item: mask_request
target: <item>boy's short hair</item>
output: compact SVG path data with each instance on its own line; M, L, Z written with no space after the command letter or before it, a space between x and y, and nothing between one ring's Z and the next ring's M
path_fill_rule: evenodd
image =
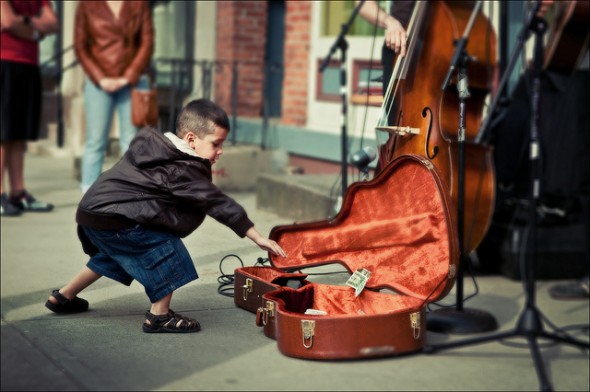
M230 128L228 116L224 110L217 104L207 99L197 99L186 104L179 114L176 121L176 135L182 139L188 132L194 132L200 139L205 136L214 132L216 127L221 127L229 132Z

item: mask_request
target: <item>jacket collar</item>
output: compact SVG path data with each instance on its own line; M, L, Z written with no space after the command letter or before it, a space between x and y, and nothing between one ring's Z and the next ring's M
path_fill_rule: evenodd
M192 148L190 148L190 147L186 141L180 138L173 133L171 132L165 132L164 135L165 136L172 142L177 149L184 153L200 158Z

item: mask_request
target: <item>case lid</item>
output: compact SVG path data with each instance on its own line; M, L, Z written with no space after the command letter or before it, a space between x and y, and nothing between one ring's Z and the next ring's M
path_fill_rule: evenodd
M391 289L397 292L430 301L436 301L448 293L454 283L458 260L458 239L456 231L456 219L448 187L443 181L440 173L428 159L414 155L404 155L391 162L373 180L353 183L346 192L340 212L331 220L276 226L271 230L270 237L279 243L287 254L286 258L270 255L271 264L279 269L292 270L334 263L342 264L351 273L362 268L369 270L371 274L365 286L372 289Z

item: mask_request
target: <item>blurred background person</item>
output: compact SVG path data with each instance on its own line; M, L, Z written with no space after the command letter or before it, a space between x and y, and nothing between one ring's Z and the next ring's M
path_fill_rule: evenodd
M379 6L378 1L374 1L366 0L359 10L359 15L369 22L384 29L384 40L382 50L382 56L381 60L384 71L383 76L383 91L385 92L392 75L395 61L395 55L397 54L403 57L406 53L407 35L406 29L412 15L415 1L411 0L397 1L392 1L388 12ZM360 1L356 0L356 5L360 4Z
M540 166L538 174L537 219L537 253L536 276L580 275L577 281L556 284L549 289L549 294L555 299L588 299L590 295L588 280L588 268L590 261L590 243L586 240L590 234L590 117L586 107L590 98L588 87L590 80L588 42L588 2L542 0L536 15L548 21L544 39L544 64L540 74L538 128ZM496 260L502 256L504 238L513 238L512 228L528 224L523 218L531 189L530 138L534 71L531 65L520 75L502 119L494 130L494 164L497 182L496 207L494 221L497 233L487 239L484 253L489 261L484 264L490 272L497 272L500 267ZM552 257L559 257L559 264L552 262ZM531 7L536 3L528 2L527 6Z
M121 155L125 152L137 131L131 120L131 87L136 85L142 75L148 71L154 47L154 33L150 9L148 1L80 1L76 12L74 36L75 53L85 72L84 94L86 118L86 138L81 167L81 189L84 194L101 173L108 144L108 138L114 112L117 111L120 137L119 142Z
M24 176L24 165L27 141L36 141L39 136L41 109L42 87L39 59L39 43L46 35L56 33L59 29L59 23L49 0L30 0L8 1L1 0L0 55L1 125L0 191L1 195L1 216L18 216L24 211L45 212L53 210L53 205L39 201L26 191ZM5 173L8 177L10 193L5 192Z

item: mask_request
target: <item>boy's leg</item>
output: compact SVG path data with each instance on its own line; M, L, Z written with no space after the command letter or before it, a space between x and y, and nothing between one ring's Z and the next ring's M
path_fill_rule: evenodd
M169 296L177 289L198 278L194 264L191 257L181 239L172 234L152 230L139 226L114 232L88 229L84 229L89 238L100 250L100 254L92 257L89 266L92 270L125 284L130 284L133 278L144 287L151 304L155 304L156 309L162 309L164 314L171 299L165 298ZM105 266L105 261L113 261L109 265L109 270ZM114 266L118 267L117 274L112 273Z
M146 315L146 321L143 326L143 330L149 333L172 332L196 332L200 330L200 325L197 321L173 312L169 308L173 292L178 288L198 278L193 261L180 238L174 235L162 232L153 231L137 225L131 228L119 230L96 230L84 227L83 231L91 242L98 248L99 253L93 255L88 264L89 268L99 274L128 285L135 279L144 287L152 305ZM84 288L82 282L93 283L92 277L81 273L81 277L72 282L71 288L73 293L77 289Z
M143 331L149 333L170 332L179 333L186 333L197 332L201 330L201 326L197 320L183 316L181 314L171 311L169 307L173 293L171 293L153 303L150 310L146 315L146 319L143 326Z
M164 315L168 313L169 311L169 307L173 293L170 293L161 299L151 304L150 313L154 314L155 315Z
M89 268L86 265L70 282L63 287L64 288L59 289L59 293L65 297L70 300L74 299L77 295L79 293L100 278L102 275L99 274L93 271ZM59 304L57 300L54 296L50 296L48 300L55 305Z

